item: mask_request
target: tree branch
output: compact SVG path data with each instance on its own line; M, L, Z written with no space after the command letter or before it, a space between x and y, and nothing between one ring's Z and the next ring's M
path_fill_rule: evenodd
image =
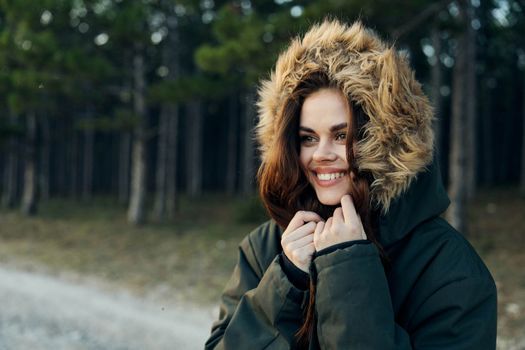
M416 29L421 23L431 16L437 13L443 9L450 4L453 0L442 0L427 7L416 16L409 21L397 28L392 31L392 35L394 40L398 40L400 37L405 35Z

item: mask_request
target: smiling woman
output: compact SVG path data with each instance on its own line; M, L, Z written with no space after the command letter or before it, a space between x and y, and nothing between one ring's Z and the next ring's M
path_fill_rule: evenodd
M353 118L347 101L339 91L334 89L322 89L312 94L306 98L301 109L300 124L300 160L309 182L314 189L320 202L326 205L338 205L342 197L350 191L350 178L347 173L349 169L346 152L346 142L347 130Z
M432 108L404 58L358 22L349 27L335 20L311 27L304 37L294 40L279 58L270 80L263 82L260 90L258 136L262 160L258 175L260 195L271 219L248 235L240 244L238 263L222 296L219 318L214 324L205 348L238 349L304 349L494 349L496 338L496 288L491 275L472 247L440 216L449 204L433 154Z

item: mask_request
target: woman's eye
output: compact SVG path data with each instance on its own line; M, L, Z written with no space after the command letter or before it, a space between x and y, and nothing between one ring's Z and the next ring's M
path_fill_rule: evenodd
M315 141L315 138L309 135L301 135L300 138L300 142L303 143L311 143Z
M346 133L338 133L335 138L337 141L341 141L346 140Z

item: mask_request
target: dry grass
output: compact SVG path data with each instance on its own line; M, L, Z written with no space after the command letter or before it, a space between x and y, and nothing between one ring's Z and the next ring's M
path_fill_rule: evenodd
M498 289L498 334L505 338L523 337L525 328L525 198L519 196L515 188L503 188L494 190L482 191L472 203L469 209L470 235L469 239L479 252L495 278Z
M89 204L80 204L69 201L53 200L42 207L38 217L28 219L13 211L0 211L0 263L11 264L27 269L39 269L51 273L72 273L93 278L146 295L153 293L162 297L189 300L203 304L215 303L235 263L237 243L262 220L252 202L218 196L208 196L197 201L182 200L180 204L181 209L175 222L163 225L149 224L142 227L132 227L126 223L125 209L109 199L100 198ZM491 270L497 282L499 293L499 335L506 339L519 337L525 328L525 205L525 199L518 196L516 189L498 189L481 192L469 209L470 234L469 238ZM243 210L247 217L251 215L255 218L252 223L239 223L238 212Z
M257 225L235 223L235 209L240 205L238 200L231 200L210 196L199 201L200 207L188 201L182 201L177 224L150 224L140 227L132 227L126 223L125 209L108 200L98 200L94 203L81 205L66 201L55 200L43 207L39 215L34 218L25 218L16 212L0 212L0 262L15 265L22 268L44 270L49 273L77 273L126 287L139 294L160 293L164 297L188 299L201 303L215 302L235 263L237 246L241 238Z

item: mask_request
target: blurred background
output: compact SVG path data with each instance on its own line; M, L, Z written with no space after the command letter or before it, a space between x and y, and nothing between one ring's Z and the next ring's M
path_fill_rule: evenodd
M291 39L324 18L337 18L349 22L359 19L406 54L435 109L436 150L452 203L447 215L452 224L468 237L492 271L499 287L499 349L525 349L525 273L517 267L525 265L525 0L388 1L384 0L246 0L238 1L206 0L0 0L0 263L3 268L57 276L81 276L159 300L188 303L213 309L236 260L236 244L267 217L258 200L255 177L259 160L252 130L256 122L256 96L258 80L268 77L278 54Z

